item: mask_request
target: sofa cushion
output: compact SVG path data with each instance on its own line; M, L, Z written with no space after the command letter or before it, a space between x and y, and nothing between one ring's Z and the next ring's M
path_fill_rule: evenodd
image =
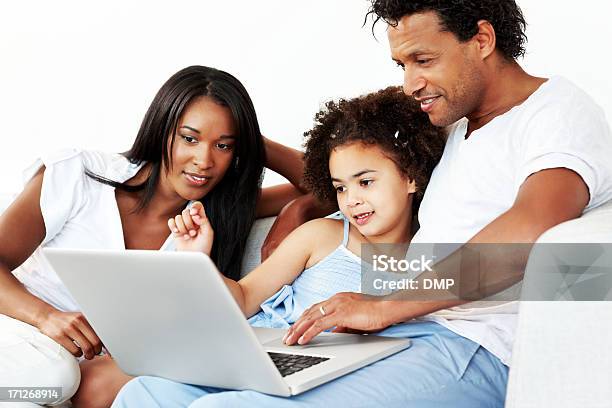
M261 248L276 218L277 217L269 217L265 218L262 218L255 221L247 239L246 246L242 261L241 270L241 277L245 276L254 269L261 263Z

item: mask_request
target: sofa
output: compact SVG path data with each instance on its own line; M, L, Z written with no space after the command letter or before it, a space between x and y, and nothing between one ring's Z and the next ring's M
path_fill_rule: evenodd
M612 303L606 301L596 302L579 301L569 302L522 301L519 307L519 316L507 393L506 408L542 408L546 407L567 408L612 408ZM559 225L549 230L539 238L538 243L548 244L561 243L612 243L612 201L576 219ZM524 280L527 285L539 272L538 268L531 268L528 262Z
M506 408L595 408L612 407L612 318L612 304L605 302L566 302L524 301L520 303L517 331L514 346L506 402ZM612 202L576 219L556 226L541 236L537 243L565 243L570 242L593 243L612 243ZM260 249L275 218L271 217L257 220L250 233L242 266L242 276L246 275L260 263ZM525 274L525 283L537 276L538 269L528 264ZM0 194L0 214L12 200L11 194Z

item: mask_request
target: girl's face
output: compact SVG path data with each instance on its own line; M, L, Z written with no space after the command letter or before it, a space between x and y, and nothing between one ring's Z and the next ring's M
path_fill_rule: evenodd
M231 112L228 108L217 103L211 98L203 96L192 100L187 106L178 122L171 154L172 162L169 171L166 176L167 183L171 189L183 199L188 200L200 199L213 189L216 184L222 179L232 162L237 135L233 118ZM168 142L170 147L171 138Z
M359 231L364 236L375 239L379 242L393 243L398 239L408 239L411 217L412 195L416 190L414 182L409 180L402 175L393 161L385 155L379 147L360 143L352 143L335 148L330 155L329 167L333 185L336 190L339 208L345 216Z

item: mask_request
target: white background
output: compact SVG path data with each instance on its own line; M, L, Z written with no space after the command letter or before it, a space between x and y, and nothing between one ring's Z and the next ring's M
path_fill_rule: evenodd
M96 2L70 1L6 1L0 7L0 192L18 191L21 184L21 170L42 153L63 147L78 147L111 151L125 151L130 147L148 105L163 82L178 69L195 64L214 66L232 73L242 81L253 98L263 134L286 144L300 148L303 132L311 126L314 114L328 98L349 97L401 82L402 73L390 59L382 23L375 40L368 25L361 27L369 3L364 0L255 1L241 0L216 0L178 1L162 3L108 0ZM608 0L583 0L579 3L554 0L519 0L528 21L528 55L522 62L530 73L541 76L564 75L588 91L612 119L612 60L609 42L612 37ZM277 183L281 178L268 172L265 185Z

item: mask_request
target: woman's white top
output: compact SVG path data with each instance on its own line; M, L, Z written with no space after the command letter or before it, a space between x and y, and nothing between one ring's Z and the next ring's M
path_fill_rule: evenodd
M46 230L46 235L41 245L23 265L13 271L18 280L34 295L62 311L78 311L79 307L43 256L41 247L85 249L99 249L120 250L125 248L122 224L115 195L115 188L97 181L86 175L86 169L100 176L119 182L123 182L133 177L142 166L130 163L124 156L117 154L68 149L53 153L39 159L25 171L24 178L26 184L44 164L45 169L40 200L40 206ZM173 249L173 241L170 236L160 249Z

